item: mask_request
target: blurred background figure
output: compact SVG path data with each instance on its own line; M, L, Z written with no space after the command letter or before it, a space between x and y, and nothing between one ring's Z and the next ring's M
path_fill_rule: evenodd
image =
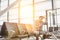
M36 31L39 31L41 28L43 23L43 19L46 17L43 16L39 16L39 19L34 21L34 26Z

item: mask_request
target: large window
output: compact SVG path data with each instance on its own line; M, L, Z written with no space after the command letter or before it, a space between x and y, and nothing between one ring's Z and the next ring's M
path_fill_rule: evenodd
M51 7L51 2L46 0L34 0L34 14L33 11L33 0L21 0L20 3L20 16L19 20L20 18L20 23L29 24L33 24L33 15L36 20L39 16L43 15L41 16L45 16L45 10L52 8ZM9 22L17 22L18 24L18 4L16 5L9 10ZM1 4L1 9L3 10L8 7L8 0L5 1L3 0ZM13 3L13 2L17 0L9 0L9 5ZM5 18L7 22L7 13L6 11ZM4 17L1 18L4 19ZM5 4L6 1L6 6ZM3 3L3 1L4 1L4 2Z
M46 10L51 9L52 8L51 1L52 0L34 0L34 14L33 11L33 0L20 0L20 13L19 16L20 14L19 20L20 18L20 23L29 24L33 24L33 17L34 15L34 19L38 19L39 16L46 16ZM9 22L14 22L18 23L18 7L19 5L17 4L9 10ZM1 0L1 11L8 7L8 0ZM0 18L0 20L7 21L8 16L7 15L8 12L5 12ZM57 6L53 5L57 8L59 8L60 6L59 5L60 1L59 0L55 0L55 2ZM17 0L9 0L9 5L10 5L15 1Z

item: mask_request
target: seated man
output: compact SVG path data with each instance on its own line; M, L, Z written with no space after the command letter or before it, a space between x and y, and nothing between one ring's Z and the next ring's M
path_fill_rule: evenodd
M42 16L40 16L39 19L34 22L34 26L36 31L39 31L42 26L43 21L44 17Z

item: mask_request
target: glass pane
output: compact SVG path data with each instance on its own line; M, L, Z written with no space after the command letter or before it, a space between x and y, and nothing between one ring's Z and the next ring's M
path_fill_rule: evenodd
M20 18L21 23L28 24L32 24L33 22L33 17L32 6L27 6L25 7L21 7L20 16L21 20Z
M60 9L58 9L57 12L57 20L58 18L57 23L58 21L58 25L60 28Z
M3 9L7 8L8 4L8 1L6 0L7 1L2 1L1 4L1 10L5 10Z
M51 1L47 1L43 2L35 4L35 20L38 19L39 16L44 16L45 18L46 14L46 10L51 9ZM44 0L40 0L42 1ZM37 0L37 1L38 1L39 0Z
M9 22L13 22L18 23L18 9L16 8L14 9L10 9L9 12Z
M18 18L18 9L16 7L15 9L11 9L9 12L9 19L14 19Z
M0 20L0 27L2 25L4 21L2 20Z
M31 4L32 4L32 0L21 0L21 6L27 5L28 3L28 5Z
M33 18L27 18L19 20L22 21L19 23L28 24L33 24Z
M46 13L48 13L48 25L49 27L53 27L57 26L57 11L55 10L51 11L53 10L50 10Z
M7 13L3 13L5 14L1 15L0 20L7 21Z
M28 6L26 7L22 7L20 13L21 13L20 16L22 18L32 18L33 16L32 10L32 6Z
M35 4L35 11L39 11L44 10L51 9L51 1L48 1L46 2Z
M54 7L56 8L60 8L60 0L54 0Z
M18 23L18 22L17 18L16 20L10 20L8 21L14 23Z
M17 0L9 0L9 4L11 4Z

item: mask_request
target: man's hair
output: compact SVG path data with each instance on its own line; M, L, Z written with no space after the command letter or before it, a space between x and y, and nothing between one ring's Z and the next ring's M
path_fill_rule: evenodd
M39 16L39 18L43 18L42 19L46 17L42 16Z

